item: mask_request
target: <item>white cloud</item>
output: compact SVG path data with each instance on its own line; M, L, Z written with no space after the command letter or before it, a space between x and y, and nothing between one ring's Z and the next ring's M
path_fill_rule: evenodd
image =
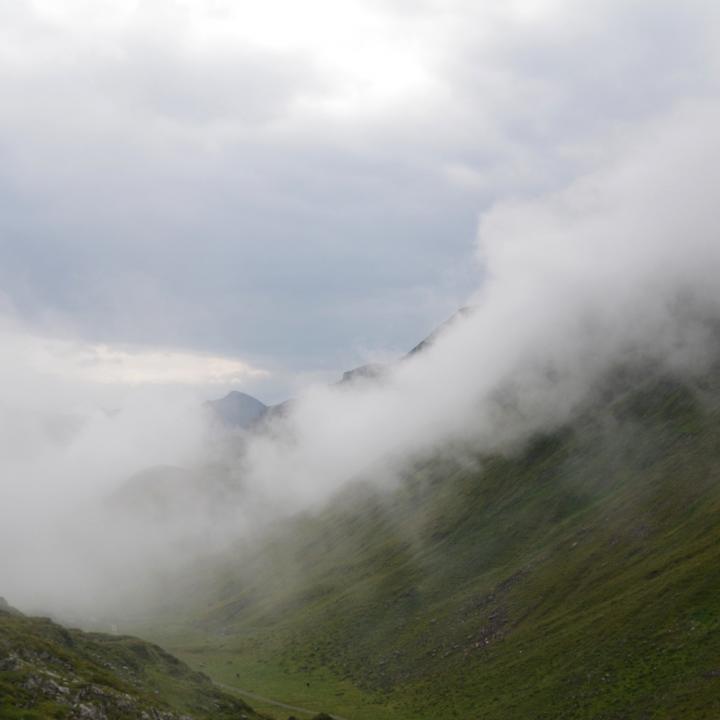
M64 380L82 382L137 385L148 384L183 384L197 386L212 384L228 385L243 384L255 380L269 378L270 372L238 359L197 353L143 349L132 350L122 349L103 344L88 344L33 337L26 340L29 360L32 368L38 373L58 376Z
M640 356L654 358L669 369L694 370L710 359L712 328L706 323L720 316L720 247L716 219L720 170L720 103L708 101L680 106L666 116L637 128L605 147L605 159L594 172L576 179L561 191L528 200L509 201L493 207L480 221L479 250L488 277L474 299L478 309L433 347L396 367L385 383L352 387L314 388L298 403L281 437L262 437L248 446L248 483L276 503L279 497L292 509L324 500L354 476L365 475L385 483L395 463L436 451L449 443L470 438L475 451L511 444L536 430L548 430L565 421L612 365ZM496 402L499 390L512 399L510 413Z
M121 347L53 336L44 336L27 330L9 314L0 315L0 342L3 348L3 367L8 377L16 383L21 379L29 384L35 382L81 388L80 395L87 395L87 385L185 385L195 388L217 385L225 386L242 385L268 379L273 373L239 358L148 347Z

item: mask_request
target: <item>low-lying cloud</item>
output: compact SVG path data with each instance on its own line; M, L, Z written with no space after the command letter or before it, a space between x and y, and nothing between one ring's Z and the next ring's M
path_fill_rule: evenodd
M612 364L640 357L659 358L668 369L698 369L707 358L711 330L705 321L720 316L720 293L716 279L720 263L720 237L716 217L720 171L720 105L705 101L678 108L663 119L636 130L607 150L607 160L596 170L561 191L537 200L501 203L481 218L478 247L488 278L471 301L477 308L467 319L457 322L435 345L396 366L381 384L353 387L312 388L297 405L290 420L287 447L270 437L251 443L248 451L249 477L257 477L263 490L302 503L324 498L353 473L376 472L380 463L430 451L454 440L471 438L476 447L489 448L565 420ZM515 405L510 423L495 400L500 390L511 391Z

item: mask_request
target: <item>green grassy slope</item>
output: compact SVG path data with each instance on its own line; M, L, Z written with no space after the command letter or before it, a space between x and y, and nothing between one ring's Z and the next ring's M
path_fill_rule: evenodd
M387 719L492 718L696 719L720 717L720 427L716 388L706 388L702 397L679 383L659 378L608 396L569 427L535 439L516 455L475 458L475 464L438 458L415 469L394 493L383 496L358 486L320 514L289 521L259 553L227 558L204 577L184 617L151 627L155 636L220 681L303 706L322 708L354 720Z
M208 678L156 646L133 637L113 636L69 630L45 618L24 617L3 603L0 607L0 719L44 720L52 718L99 720L186 720L192 719L235 720L256 720L260 717L241 700L218 690Z

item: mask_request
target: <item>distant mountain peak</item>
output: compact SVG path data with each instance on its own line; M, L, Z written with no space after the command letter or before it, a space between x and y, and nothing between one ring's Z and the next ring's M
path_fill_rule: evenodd
M221 399L210 401L206 404L217 419L224 425L231 427L247 428L260 418L267 410L267 406L256 398L243 392L235 390L230 392Z

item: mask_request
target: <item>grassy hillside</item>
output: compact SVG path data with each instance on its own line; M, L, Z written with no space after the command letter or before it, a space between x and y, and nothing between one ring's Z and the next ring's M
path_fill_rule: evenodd
M260 716L241 700L218 690L208 678L156 646L128 636L112 636L67 629L45 618L27 618L3 603L0 607L0 718L18 720L76 719L95 720L231 720L258 720Z
M436 458L413 469L394 493L381 495L364 486L355 487L320 514L289 521L257 554L238 553L217 563L197 585L184 615L148 629L188 661L222 682L306 707L322 709L353 719L437 720L441 718L629 719L720 718L720 417L714 378L692 388L662 377L641 382L625 376L569 426L532 439L524 448L508 456Z

